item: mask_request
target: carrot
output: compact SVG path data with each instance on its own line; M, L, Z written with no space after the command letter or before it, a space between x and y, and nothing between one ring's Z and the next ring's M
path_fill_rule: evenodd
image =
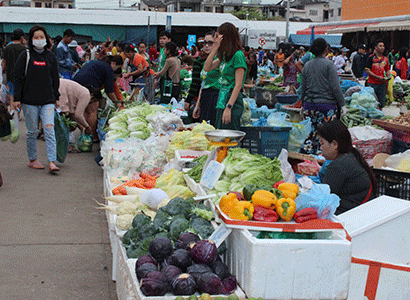
M151 175L145 173L141 173L140 176L142 178L146 180L156 180L156 177L153 176L149 176Z
M148 181L144 182L144 184L145 188L150 189L156 188L155 187L156 182L154 181Z

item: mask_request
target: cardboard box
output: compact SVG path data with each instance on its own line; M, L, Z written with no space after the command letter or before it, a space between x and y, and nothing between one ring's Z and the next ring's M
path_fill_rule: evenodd
M259 239L255 238L259 232L244 230L233 230L227 241L227 263L230 268L231 273L235 275L247 297L261 297L265 299L285 300L294 299L347 299L350 275L351 255L351 243L344 237L330 231L330 238L321 240Z

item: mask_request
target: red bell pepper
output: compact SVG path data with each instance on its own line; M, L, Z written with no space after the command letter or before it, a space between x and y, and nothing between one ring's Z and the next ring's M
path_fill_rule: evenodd
M276 188L277 189L280 184L285 183L284 181L280 181L276 182L274 185L273 183L273 188Z
M317 219L318 219L318 215L316 210L314 208L310 207L301 210L296 213L295 212L294 218L297 224L298 223L302 223L310 220Z
M277 221L279 217L276 211L275 211L271 209L260 206L255 206L252 220L257 221L271 222L275 222Z

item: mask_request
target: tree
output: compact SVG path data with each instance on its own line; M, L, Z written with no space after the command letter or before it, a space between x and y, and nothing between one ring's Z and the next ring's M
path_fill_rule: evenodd
M249 20L265 20L268 18L262 14L255 8L243 8L243 7L239 9L241 10L237 10L231 13L233 14L233 15L242 20L246 20L246 15L249 14L248 17Z

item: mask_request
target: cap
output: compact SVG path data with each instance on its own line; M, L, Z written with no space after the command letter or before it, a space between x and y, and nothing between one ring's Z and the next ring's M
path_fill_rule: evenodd
M13 40L19 40L20 38L25 36L25 35L22 29L18 28L14 30L13 33Z
M67 46L70 47L78 47L78 44L76 40L74 40Z
M348 49L345 47L344 47L340 50L343 52L347 52L350 50Z
M360 44L358 47L358 49L366 49L366 45L364 44Z
M299 50L305 51L305 47L301 46L300 48L299 46Z

